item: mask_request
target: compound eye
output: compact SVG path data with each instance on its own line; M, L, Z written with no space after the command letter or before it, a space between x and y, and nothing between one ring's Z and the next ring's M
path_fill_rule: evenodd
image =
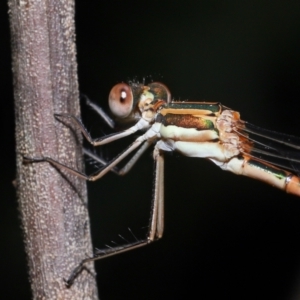
M156 97L165 101L168 103L169 103L172 101L171 98L171 94L167 86L159 82L153 82L148 85L155 93Z
M125 118L131 113L133 105L133 95L130 86L124 83L122 83L115 85L111 90L109 96L109 106L112 113L117 117L121 118Z

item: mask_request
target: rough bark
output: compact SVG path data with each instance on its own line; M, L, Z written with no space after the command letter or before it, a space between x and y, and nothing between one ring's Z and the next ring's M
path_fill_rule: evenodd
M9 9L11 32L15 106L16 128L17 180L18 198L29 268L31 286L34 299L97 299L97 290L95 282L95 273L92 263L77 277L73 286L67 289L62 278L67 278L74 267L84 258L92 253L90 233L90 223L88 218L86 185L83 180L54 168L47 163L23 164L23 156L34 157L48 156L82 171L83 166L81 144L81 136L79 132L55 120L54 113L66 113L79 116L80 112L77 73L74 20L74 0L9 0Z

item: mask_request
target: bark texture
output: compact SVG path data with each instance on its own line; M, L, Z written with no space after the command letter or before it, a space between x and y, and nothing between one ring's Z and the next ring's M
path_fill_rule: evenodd
M31 286L34 299L97 299L97 290L95 282L95 273L92 263L77 277L72 287L67 289L62 278L67 278L73 269L85 256L93 254L90 235L90 224L88 216L86 184L83 180L54 168L48 163L23 164L23 156L34 157L48 156L79 170L83 169L81 138L79 131L57 121L54 117L54 113L65 113L80 116L75 40L74 15L74 0L8 0L11 31L16 126L17 182L19 205L29 268Z

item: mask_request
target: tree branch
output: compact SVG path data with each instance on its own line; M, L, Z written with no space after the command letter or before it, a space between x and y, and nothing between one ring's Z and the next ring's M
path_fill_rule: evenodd
M90 225L87 208L87 195L85 182L69 174L64 174L47 163L23 164L23 156L34 157L49 156L77 169L83 170L81 135L76 129L72 130L54 119L54 113L64 113L80 116L78 91L74 19L74 0L50 0L46 1L28 0L9 0L14 86L16 125L17 181L19 205L29 266L30 281L34 299L97 299L97 289L95 283L93 264L87 266L89 272L83 271L70 289L67 289L63 281L85 256L93 254L90 235Z

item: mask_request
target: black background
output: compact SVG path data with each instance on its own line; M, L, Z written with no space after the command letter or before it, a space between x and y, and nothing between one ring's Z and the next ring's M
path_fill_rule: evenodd
M299 53L300 39L300 1L294 1L151 1L76 1L76 20L80 91L106 108L107 96L111 86L121 81L150 79L163 82L169 87L175 100L218 101L240 112L243 119L260 126L278 131L299 135L300 63ZM166 156L165 189L166 200L165 233L162 240L147 247L97 262L100 299L184 299L191 296L201 299L299 299L300 295L300 202L298 197L291 196L255 180L221 171L209 161L182 157L175 154ZM27 278L27 270L14 189L11 183L15 176L14 121L9 32L7 7L3 1L0 8L1 54L0 64L1 88L1 189L0 213L1 265L0 294L6 299L30 299L31 295ZM94 245L100 248L112 240L121 245L120 234L130 240L135 240L128 232L127 226L139 237L145 232L148 222L152 186L153 162L149 151L126 177L118 177L110 173L98 182L89 185L90 207ZM100 136L111 131L88 109L83 106L83 120L93 136ZM102 148L102 155L111 157L129 143L127 139Z

